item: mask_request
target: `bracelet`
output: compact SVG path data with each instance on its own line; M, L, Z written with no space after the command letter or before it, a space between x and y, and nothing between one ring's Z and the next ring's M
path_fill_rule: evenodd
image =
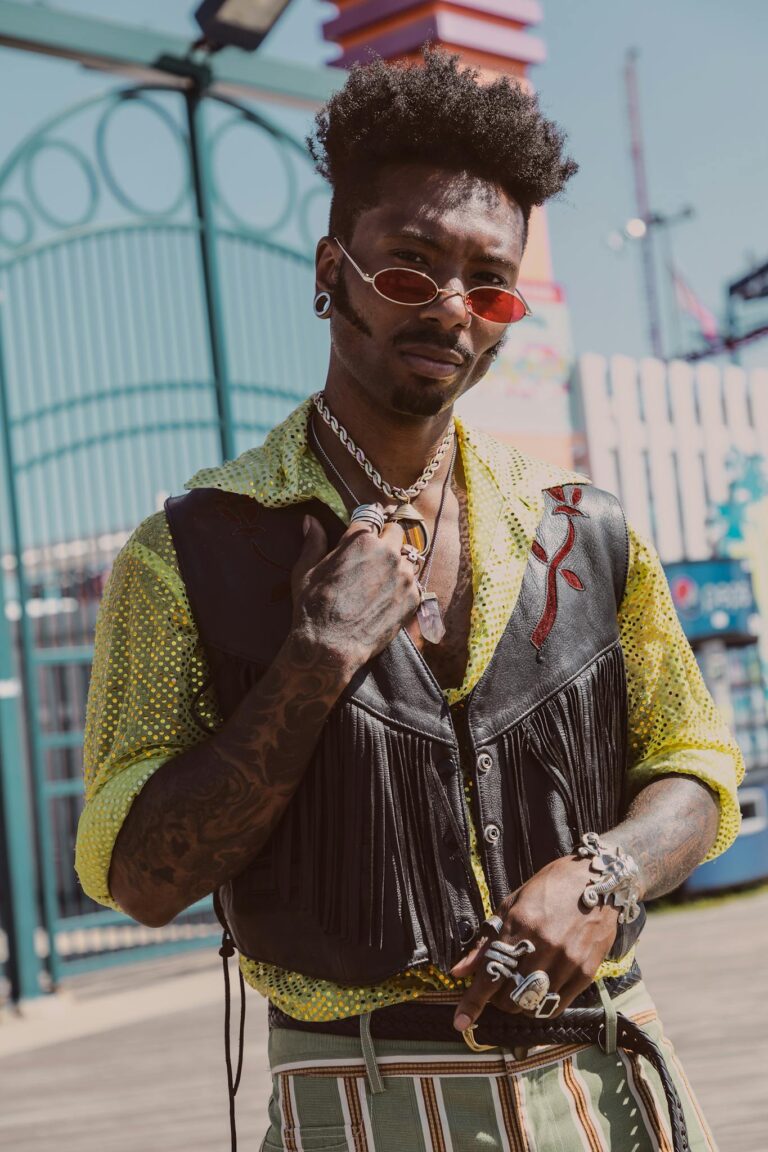
M625 853L618 847L613 851L592 831L582 835L580 844L574 849L579 857L591 859L590 869L598 874L598 878L589 881L581 896L582 903L589 909L596 907L602 899L606 903L610 897L615 907L619 909L618 924L631 924L640 914L639 868L633 857Z

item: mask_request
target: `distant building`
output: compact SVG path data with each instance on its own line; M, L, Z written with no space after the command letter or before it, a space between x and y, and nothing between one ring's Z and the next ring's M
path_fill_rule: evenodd
M745 759L747 778L741 792L743 827L738 843L724 858L698 869L688 886L708 889L768 876L768 714L766 684L768 652L768 369L748 373L738 368L645 360L587 355L578 362L572 395L576 436L576 465L600 486L618 494L634 527L654 541L666 570L677 611L712 694L734 730Z

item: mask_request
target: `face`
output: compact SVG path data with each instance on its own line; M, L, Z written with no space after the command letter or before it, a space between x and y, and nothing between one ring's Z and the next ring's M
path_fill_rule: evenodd
M500 188L479 178L418 164L388 167L379 183L377 204L359 214L351 235L338 237L362 271L370 275L389 267L411 268L426 273L442 288L458 294L442 295L427 305L407 306L383 299L370 283L363 280L330 237L320 241L317 252L317 290L328 290L332 297L331 332L332 348L329 381L336 377L362 391L374 406L405 415L434 415L448 408L484 376L506 336L507 328L469 313L461 295L477 285L515 289L524 247L524 218L520 206Z

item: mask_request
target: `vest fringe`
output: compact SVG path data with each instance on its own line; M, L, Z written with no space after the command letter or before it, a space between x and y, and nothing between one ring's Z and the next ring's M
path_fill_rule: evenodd
M415 955L429 955L439 963L452 964L458 932L440 857L448 800L433 761L431 740L387 727L362 709L348 705L333 712L321 734L312 764L272 839L273 882L279 899L295 901L331 935L382 949L387 921L392 919L392 909L385 909L385 893L393 889L389 868L394 871L397 917L409 930Z
M514 823L513 836L518 848L519 875L523 881L535 872L529 835L531 828L524 765L525 756L531 756L545 770L560 792L579 838L586 830L605 831L617 823L621 815L627 756L627 708L625 664L621 648L618 642L604 653L567 686L533 711L502 737L508 770L504 775L504 785L507 791L507 810Z

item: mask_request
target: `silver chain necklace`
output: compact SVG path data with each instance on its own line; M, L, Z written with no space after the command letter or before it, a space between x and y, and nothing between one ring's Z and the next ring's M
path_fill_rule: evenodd
M452 423L435 454L429 462L420 477L407 490L391 485L385 481L364 453L353 441L346 430L331 412L326 403L322 392L317 392L311 398L320 415L363 470L371 482L390 499L395 499L401 503L408 503L420 494L427 486L434 475L452 443L455 435L455 427Z
M436 593L426 591L435 555L440 525L447 491L454 469L457 452L457 446L454 438L453 448L446 477L443 483L440 500L425 565L418 582L421 593L421 601L416 613L419 629L424 639L433 644L439 643L445 635L445 627ZM322 445L310 417L309 428L314 443L326 462L357 506L361 502L339 471Z
M309 428L315 445L319 450L326 462L352 499L355 506L361 505L361 501L353 491L333 462L328 454L323 447L315 430L313 421L310 419L309 424Z

